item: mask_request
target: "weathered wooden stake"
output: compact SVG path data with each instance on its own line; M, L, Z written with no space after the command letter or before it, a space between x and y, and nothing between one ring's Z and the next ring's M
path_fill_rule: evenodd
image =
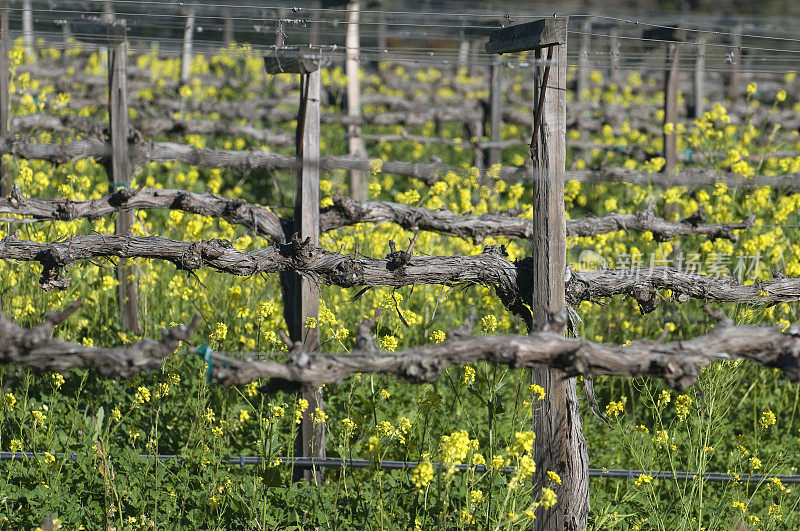
M576 84L576 100L583 100L589 88L589 81L591 66L589 60L592 22L590 17L586 17L581 26L581 34L579 52L579 60Z
M479 75L480 70L478 57L481 52L481 41L476 38L472 38L470 41L469 51L467 60L468 76L473 77Z
M10 79L9 54L11 46L11 42L9 30L9 4L8 0L3 0L0 4L0 137L4 138L8 136L9 106L10 97L9 93ZM2 156L0 156L0 197L6 197L10 192L13 186L13 177L9 171L4 167L2 160Z
M223 28L223 41L226 47L231 46L235 39L233 22L229 11L225 11L224 15Z
M321 85L320 72L317 70L306 74L306 98L304 126L301 139L302 145L301 168L298 173L297 194L295 205L295 229L301 239L311 238L311 244L319 244L319 151L320 129L320 99ZM304 389L303 396L310 403L302 422L302 440L303 456L325 459L325 427L324 423L314 424L313 414L315 409L323 407L322 389ZM305 323L307 317L318 318L320 292L317 284L303 277L299 279L300 291L295 293L296 301L296 326L298 320L300 326L296 328L296 340L302 340L301 334L307 334L306 343L313 343L316 350L318 343L317 328L306 330ZM304 475L307 481L319 479L317 470L306 470Z
M740 76L740 67L742 59L741 47L742 45L742 23L737 23L732 30L732 49L730 53L730 62L731 60L730 71L727 80L727 97L733 104L739 96Z
M278 48L283 47L285 42L285 30L283 25L283 21L286 17L287 13L285 8L278 8L278 20L276 24L275 47Z
M112 24L115 20L115 12L114 12L112 0L104 0L103 5L102 14L100 18L103 23ZM106 46L100 46L97 51L99 60L105 59L108 60L110 48ZM107 61L106 67L110 70L110 63Z
M348 136L349 152L350 156L366 157L366 150L361 134L360 118L361 114L360 98L361 90L359 75L360 48L359 27L359 1L355 0L348 4L348 22L346 36L346 64L348 116L353 120L348 126ZM366 184L363 172L356 170L350 170L350 187L351 195L354 199L361 200L366 199Z
M677 162L677 134L676 130L678 119L678 77L679 43L669 43L667 51L667 68L665 72L665 85L664 92L665 96L664 111L663 154L666 162L663 168L663 172L671 175L675 173ZM670 132L668 128L672 129Z
M541 329L547 325L551 313L563 311L566 306L564 277L566 269L566 222L564 196L564 177L566 157L566 88L567 54L566 19L560 27L553 21L553 35L548 41L562 43L553 47L553 53L550 77L546 85L537 159L534 164L533 197L533 219L535 239L532 243L533 271L533 299L531 307L533 311L534 329ZM549 530L576 530L585 528L589 511L588 488L588 455L579 412L575 378L566 378L563 372L543 366L532 369L532 381L545 389L546 397L539 405L533 421L533 430L537 437L533 455L537 464L537 484L547 484L547 470L553 470L560 474L563 484L556 489L558 500L557 506L540 514L534 524L534 529ZM544 66L538 65L536 80L540 83L543 76Z
M704 105L705 91L704 87L705 75L705 62L706 46L705 39L700 38L695 46L697 55L696 58L694 76L694 109L693 118L700 118L704 111Z
M193 36L195 29L195 11L192 7L188 12L186 16L185 28L182 49L180 83L184 85L188 84L190 79L193 41Z
M295 207L295 229L302 241L311 237L311 243L319 244L319 150L320 128L320 72L317 70L304 75L306 86L305 96L306 100L304 126L300 140L302 144L301 168L298 173L297 192ZM318 319L319 303L319 286L312 281L298 275L299 290L294 293L295 301L295 341L303 341L302 335L306 334L306 344L313 343L315 350L318 344L317 328L306 329L305 322L308 317ZM303 395L310 405L303 417L302 426L302 456L325 459L325 425L321 423L315 425L313 419L314 409L323 407L321 389L305 389ZM308 482L317 477L318 471L306 470L304 475Z
M460 24L462 27L459 32L460 39L459 43L458 60L457 64L459 69L464 68L468 66L470 47L470 42L465 33L463 26L465 26L465 20L461 17Z
M459 69L466 68L468 67L470 44L468 40L465 39L460 41L459 46L458 56L458 60L457 64Z
M490 67L490 95L489 114L490 140L492 144L496 143L501 141L501 134L503 106L502 91L502 73L503 75L501 55L497 55L492 58L492 63ZM487 167L501 163L502 155L502 149L496 145L492 145L489 149L485 160Z
M382 54L384 50L386 50L388 46L387 29L387 23L386 16L385 12L381 11L378 13L377 36L377 46L380 54Z
M277 48L274 54L265 58L267 73L274 74L283 72L300 74L301 93L296 135L297 170L296 193L293 224L286 233L287 239L296 233L300 240L316 244L319 240L319 175L320 107L321 82L318 52L308 48ZM303 342L313 351L319 347L317 328L306 328L307 318L317 319L319 308L319 288L316 283L293 272L281 272L284 307L284 315L292 341ZM296 441L296 454L306 457L325 458L325 423L314 423L314 410L323 406L321 389L305 388L301 394L310 403L301 423L301 431ZM295 481L304 477L308 481L320 481L320 471L316 469L301 471L297 469L295 473Z
M35 43L33 23L33 15L32 0L23 0L22 19L23 40L24 46L24 54L26 58L31 59L35 58Z
M552 50L549 66L537 62L535 81L534 106L538 105L541 89L545 90L540 125L532 142L533 176L533 217L534 237L532 241L533 330L556 326L551 322L550 315L565 310L566 220L564 202L564 181L566 154L566 125L567 17L555 17L494 31L486 48L491 54L534 49L538 58ZM562 477L561 486L554 486L558 497L556 506L546 511L538 511L532 527L537 530L577 530L585 528L589 511L588 488L588 455L579 412L575 378L567 378L562 371L541 366L532 370L533 382L545 388L546 398L537 402L533 423L536 440L533 453L537 469L535 479L540 488L548 484L547 471L554 471Z
M309 44L314 45L318 45L320 41L319 42L319 37L320 23L314 20L310 23L309 34ZM315 19L319 19L319 15L315 13L320 13L319 9L321 5L320 0L311 0L310 4L311 4L312 11L311 12L316 14L312 17Z
M61 25L62 33L62 39L64 44L64 48L62 52L62 63L64 67L69 67L71 60L67 52L71 46L71 42L73 38L69 21L64 21Z
M113 6L113 0L105 0L103 4L102 14L101 18L105 21L114 21L115 17Z
M109 25L108 69L109 81L109 101L110 138L112 146L112 156L109 164L110 192L119 187L129 187L132 175L132 166L129 154L128 138L129 124L126 77L127 46L124 21ZM141 332L135 276L135 269L129 260L120 258L117 266L118 296L122 326L137 334ZM115 222L115 234L128 234L134 222L134 213L129 210L121 210L117 215Z
M61 22L62 36L62 40L65 46L65 51L69 47L70 41L73 37L71 30L70 22L65 20Z
M618 29L611 29L609 44L610 66L609 78L614 83L619 83L620 81L619 65L620 59Z

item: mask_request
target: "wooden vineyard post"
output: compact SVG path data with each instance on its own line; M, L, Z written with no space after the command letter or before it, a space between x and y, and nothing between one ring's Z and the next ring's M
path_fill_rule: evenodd
M64 45L64 49L62 53L62 63L65 68L68 68L70 63L71 59L67 52L71 45L72 37L73 39L69 21L64 20L61 25L62 33L62 38Z
M320 128L320 99L321 81L319 67L319 50L308 48L287 47L275 49L274 54L264 57L267 74L288 73L299 73L301 90L296 137L297 178L293 225L286 234L287 239L296 234L300 242L307 240L311 243L318 244L319 238L319 150ZM317 328L306 328L306 319L318 319L319 303L319 286L315 283L293 271L281 273L284 305L284 315L292 342L303 342L311 351L319 348ZM314 423L314 410L323 407L321 389L303 388L302 395L310 404L303 416L300 433L296 442L296 454L305 457L325 459L325 423ZM304 472L295 469L295 481L304 477L308 481L320 481L320 472L313 468Z
M473 77L478 76L480 71L479 66L479 58L481 41L476 38L471 38L470 43L467 62L468 76Z
M503 74L501 57L498 55L492 58L492 62L490 66L490 95L489 112L490 138L491 146L488 151L485 161L487 167L501 163L502 155L502 149L497 145L501 140L502 115L503 111L502 88L502 74Z
M386 14L384 11L380 11L377 16L377 45L379 53L382 54L386 50L388 46L387 33L387 25Z
M663 155L666 162L663 168L665 174L672 175L676 172L677 158L677 137L676 130L678 119L678 77L679 43L669 43L667 54L667 68L665 72L665 90L663 140Z
M696 50L697 56L696 56L694 76L694 107L693 118L700 118L704 111L705 85L705 62L706 46L705 39L701 38L697 41Z
M193 36L195 29L195 12L194 8L191 8L186 15L186 21L184 31L184 35L182 47L180 84L185 85L189 83L191 67L193 40Z
M319 42L320 28L320 22L316 21L321 17L319 15L315 15L310 23L309 34L309 43L312 45L318 45L320 41ZM311 13L320 13L321 4L320 0L310 0L310 6L312 10Z
M275 41L274 46L277 48L283 47L284 45L286 35L283 26L283 22L286 17L287 13L285 8L278 8L278 19L276 28Z
M462 16L460 20L459 41L458 61L457 64L459 69L467 67L469 62L470 42L465 33L464 27L466 23Z
M108 25L109 45L108 52L109 96L108 100L112 153L109 176L111 181L110 190L120 187L129 187L132 176L132 166L129 154L128 137L129 124L126 77L127 47L124 21L119 21ZM135 280L135 269L129 260L120 258L117 267L118 293L122 326L137 334L141 332L138 307L138 297ZM121 210L116 217L115 234L128 234L133 224L135 214L130 210Z
M103 22L110 24L114 22L116 17L113 8L112 0L104 0L103 3L102 14L100 18ZM107 59L109 58L109 49L105 46L101 46L97 51L99 59L103 57ZM110 70L110 63L107 63L107 66Z
M589 81L591 66L589 62L589 57L592 23L591 18L586 17L581 26L581 33L579 49L579 53L578 68L576 84L576 101L583 100L589 87Z
M129 124L126 75L127 57L126 25L124 20L104 21L76 21L72 23L81 40L101 46L108 49L108 106L111 153L110 160L105 161L106 170L110 180L109 191L113 193L117 187L129 187L133 172L128 143ZM120 258L116 268L118 300L122 327L137 334L141 332L138 305L138 297L135 280L136 272L131 262L127 259ZM119 210L115 220L115 234L128 234L133 224L135 214L130 210ZM103 16L113 17L112 11Z
M9 89L10 81L9 58L10 43L9 22L9 4L8 0L3 0L0 4L0 137L5 139L8 135L8 123L10 107L9 104L10 96ZM4 167L1 156L0 159L0 197L5 197L10 193L13 183L13 179L10 173Z
M234 31L233 21L229 10L225 10L223 17L223 42L226 47L230 47L235 40Z
M536 148L533 174L533 213L534 237L532 249L533 265L533 298L532 305L534 329L541 329L547 324L550 312L560 312L566 308L564 276L566 269L566 221L564 197L564 177L566 158L566 121L567 19L548 19L552 32L547 42L559 43L547 51L548 57L552 49L551 76L544 84L543 108ZM534 452L539 486L546 483L548 469L560 474L563 483L556 490L558 501L556 506L539 514L533 529L562 530L585 529L589 510L588 487L588 454L580 417L575 378L566 378L562 371L541 366L532 369L532 382L545 388L546 396L534 417L533 429L538 439ZM535 88L549 66L539 64L537 69ZM534 93L541 98L540 89Z
M361 113L360 95L361 89L359 75L360 48L359 27L359 2L356 0L349 3L347 7L348 15L346 38L346 64L348 116L351 120L348 126L348 133L349 155L362 158L366 158L366 150L361 134L361 127L360 123ZM352 198L358 200L366 200L366 184L364 180L365 176L363 172L358 170L350 170L350 190Z
M486 46L488 53L502 53L534 49L538 58L547 57L545 61L537 61L534 130L531 148L533 163L533 222L534 236L532 241L533 331L552 325L549 314L565 310L566 222L564 203L564 179L566 155L566 121L567 17L555 17L493 31ZM538 402L533 415L533 430L536 435L533 454L536 462L536 486L548 485L547 472L554 471L562 477L562 484L553 486L557 496L557 503L552 509L539 511L532 527L537 530L577 530L585 528L589 510L588 487L588 455L579 412L575 378L567 378L562 371L538 365L532 370L533 382L545 388L546 398Z
M740 65L742 58L741 48L742 46L742 24L738 23L731 29L732 48L728 58L730 65L730 71L727 78L727 96L733 105L739 96L740 74Z
M618 31L615 27L610 33L609 43L610 65L609 79L614 83L619 83L620 79L619 68L620 56Z
M26 58L31 59L35 58L35 44L33 22L33 13L32 0L23 0L22 15L22 25L24 49L24 54Z

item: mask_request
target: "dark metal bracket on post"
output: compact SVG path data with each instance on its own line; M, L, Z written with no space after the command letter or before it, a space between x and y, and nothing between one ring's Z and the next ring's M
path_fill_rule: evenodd
M299 160L302 160L303 154L303 144L302 140L305 132L306 117L308 105L308 101L309 83L310 79L308 75L304 73L300 73L300 104L298 108L296 136L295 134L296 150L296 155Z
M553 46L547 46L548 52L547 60L543 74L539 97L535 110L532 138L530 145L530 151L531 159L535 164L538 159L538 139L542 118L542 113L550 70L553 53ZM535 54L537 60L541 60L541 49L536 49Z
M304 75L319 70L321 61L321 53L318 48L290 46L291 47L278 47L271 53L264 57L266 72L271 75L286 73L291 74L299 74Z

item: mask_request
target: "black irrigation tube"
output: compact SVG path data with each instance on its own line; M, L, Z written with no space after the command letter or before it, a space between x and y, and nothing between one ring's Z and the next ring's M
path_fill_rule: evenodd
M623 479L634 480L641 475L648 475L655 479L683 481L693 480L699 474L691 472L650 471L623 469L589 468L588 475L593 478ZM282 465L291 465L303 469L318 468L343 468L367 469L376 466L373 461L361 459L342 460L338 459L320 459L285 457L279 457ZM786 484L800 484L800 475L777 475L758 474L740 475L728 473L709 472L702 475L707 482L739 482L751 484L757 484L776 478ZM27 460L45 456L43 452L0 452L0 461ZM390 470L410 470L417 466L419 462L409 461L381 461L380 468ZM225 460L226 464L244 466L262 464L262 458L254 456L239 456ZM157 459L159 462L176 461L181 464L185 459L178 455L140 455L140 459L149 460ZM472 465L455 465L455 469L461 472L472 471L483 473L486 469L485 465L470 466ZM61 454L54 454L60 459L77 460L80 454ZM502 473L515 473L515 467L506 467L501 470ZM432 463L438 468L442 467L442 463Z

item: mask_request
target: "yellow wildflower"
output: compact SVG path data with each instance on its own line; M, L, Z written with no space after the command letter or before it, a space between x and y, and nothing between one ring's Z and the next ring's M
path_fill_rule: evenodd
M549 480L554 482L559 485L563 482L562 481L560 477L557 473L552 471L548 471L547 474Z
M213 341L220 343L226 338L228 330L226 324L218 322L214 331L209 338Z
M438 343L443 341L446 339L446 335L444 331L440 330L435 330L431 332L429 336L430 340L434 342L434 343Z
M464 366L464 372L463 383L466 385L471 385L475 380L476 373L474 368L469 366Z
M392 335L388 335L380 338L379 342L379 346L383 349L389 351L395 351L399 344L398 338Z
M762 413L759 423L761 425L762 429L766 429L772 425L776 424L776 415L772 411L768 410Z
M615 402L610 402L606 407L606 415L609 417L618 417L620 413L624 412L624 406L628 397L622 396L619 401Z
M541 386L537 384L532 384L534 385L529 386L529 392L533 395L539 400L544 400L546 396L545 389Z
M535 439L535 433L532 431L528 431L524 432L515 432L514 441L511 452L516 455L520 455L524 453L531 453L533 448L533 443Z
M323 424L328 420L328 416L321 408L315 408L313 415L313 425L319 424Z
M151 395L150 391L145 387L140 386L137 390L134 397L134 404L142 404L150 401Z
M305 412L309 407L309 403L307 399L303 398L299 398L295 410L295 423L299 425L302 421L303 416Z
M545 508L550 508L556 505L557 501L557 497L555 493L552 489L546 487L542 489L542 496L539 502L540 505Z
M13 409L16 402L16 398L12 392L5 392L0 398L0 409L9 410Z
M434 470L432 464L426 460L419 463L412 471L412 480L417 488L420 491L430 484L434 477Z

